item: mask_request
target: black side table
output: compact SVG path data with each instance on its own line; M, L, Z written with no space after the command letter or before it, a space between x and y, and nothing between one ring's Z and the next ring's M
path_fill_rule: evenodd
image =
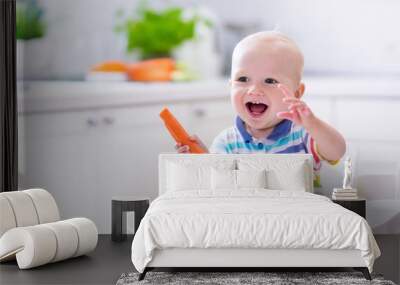
M123 224L123 212L134 211L135 215L135 234L140 223L146 212L149 206L150 199L147 197L123 196L119 196L117 197L112 197L112 241L121 241L126 240L127 236L126 234L123 234L123 229L126 227Z
M338 204L345 208L354 212L361 216L361 217L366 218L366 199L361 199L363 198L359 199L349 200L344 200L332 199L333 202Z

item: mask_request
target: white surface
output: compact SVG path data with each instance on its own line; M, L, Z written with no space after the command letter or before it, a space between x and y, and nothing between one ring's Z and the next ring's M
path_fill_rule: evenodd
M46 225L42 225L51 229L51 235L55 235L57 243L57 246L55 254L51 262L55 262L69 258L73 256L77 250L79 241L79 237L77 232L72 225L65 221L59 221L59 222L44 224Z
M55 235L51 229L43 225L37 225L33 226L12 228L4 234L0 239L0 261L14 259L16 259L20 269L27 269L49 263L55 256L57 249L57 241Z
M73 81L30 81L24 82L24 97L18 100L23 101L24 109L20 108L18 110L25 113L70 110L78 110L94 108L117 107L162 103L185 102L196 100L225 99L229 102L229 86L227 77L215 80L172 83L148 83L126 82L95 82ZM305 77L303 80L306 86L306 90L303 99L319 99L323 98L350 99L365 99L379 95L378 99L400 98L400 82L395 78L346 77Z
M0 193L0 197L1 196L7 199L10 204L13 211L15 222L17 227L29 226L38 224L39 222L37 213L33 202L29 195L21 191L17 191L15 192L6 192Z
M167 166L166 170L167 174L167 180L166 188L170 191L185 191L188 189L211 189L211 169L213 168L230 170L234 168L235 161L230 159L213 160L205 159L207 157L212 157L209 155L194 155L188 154L184 155L174 154L168 157L171 159L166 162ZM160 156L161 159L166 156Z
M221 169L217 169L213 167L211 167L211 182L210 189L214 190L230 188L231 189L235 189L237 181L236 176L236 171L232 169L227 169L225 170Z
M0 261L7 260L15 256L20 269L27 269L43 265L51 262L55 262L69 258L76 257L87 253L93 250L97 244L97 230L93 222L85 218L75 218L63 221L26 227L18 227L8 230L0 239Z
M310 180L310 174L313 170L312 155L308 154L304 156L300 154L295 154L278 154L274 156L265 155L263 156L255 156L253 153L246 157L240 156L237 159L237 166L239 170L256 171L263 170L267 170L267 180L269 189L282 190L292 190L313 192L313 184L312 177Z
M122 107L140 105L146 105L160 103L186 102L196 100L219 99L229 99L228 79L223 80L197 81L186 83L148 83L126 82L107 82L53 81L24 82L24 98L20 98L24 103L24 109L19 108L19 110L25 113L70 110L78 110L95 108L114 107Z
M145 267L152 260L155 249L174 248L259 248L312 249L356 249L361 251L361 255L366 265L372 273L374 259L380 256L380 252L369 226L365 219L354 213L334 203L326 197L306 192L257 189L248 190L232 191L228 193L192 191L167 192L154 200L142 221L132 243L132 262L138 271L142 272Z
M236 174L237 185L237 189L246 188L268 188L272 189L268 186L267 176L267 172L265 169L257 170L244 170L238 169L240 170L235 170Z
M267 176L268 188L276 190L293 190L313 192L312 154L225 154L188 154L164 153L159 155L159 195L167 191L178 189L180 190L195 189L211 190L211 168L224 169L233 169L235 165L240 170L254 170L258 171L267 169L269 175Z
M8 230L17 226L15 216L11 205L7 198L2 195L0 195L0 215L1 219L0 228L0 237Z
M32 200L38 217L38 224L48 223L53 222L60 220L59 210L55 201L52 195L47 191L43 189L30 189L22 191L24 194L28 194Z
M210 180L209 173L210 169L206 166L200 166L190 167L186 165L173 162L169 162L168 170L167 187L168 191L184 191L188 189L206 189L210 188Z
M7 192L0 193L1 218L0 231L0 262L8 260L16 259L20 269L26 269L36 267L51 262L55 262L69 258L85 254L93 250L97 244L98 232L94 223L90 220L86 218L77 218L61 221L56 202L50 193L43 189L28 189L30 190ZM34 217L30 220L26 217Z
M230 169L226 170L216 169L212 167L211 170L211 190L226 189L236 189L238 190L242 188L267 188L267 178L265 169L259 170L232 170Z
M86 218L74 218L63 221L66 223L68 223L73 226L77 233L78 233L79 241L77 248L73 256L74 257L80 256L92 251L96 248L98 240L98 232L95 224L90 220Z
M235 248L210 248L206 249L196 248L168 248L166 249L156 249L152 260L148 263L148 267L365 267L365 262L362 258L359 250L346 249L342 250L310 249L265 249L243 248L239 249Z
M88 81L102 81L100 82L109 81L117 81L119 82L128 80L127 75L125 72L101 72L95 71L97 72L88 72L85 76L85 80Z

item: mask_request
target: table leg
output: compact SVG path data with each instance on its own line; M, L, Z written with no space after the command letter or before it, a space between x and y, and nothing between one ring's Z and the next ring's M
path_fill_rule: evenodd
M141 221L143 218L149 206L149 201L142 201L142 202L137 205L136 204L135 211L135 233L136 233Z
M122 221L123 223L122 214L123 216L122 209L122 205L123 204L118 201L112 201L112 241L120 241L124 240L124 237L122 233L122 227L123 229Z

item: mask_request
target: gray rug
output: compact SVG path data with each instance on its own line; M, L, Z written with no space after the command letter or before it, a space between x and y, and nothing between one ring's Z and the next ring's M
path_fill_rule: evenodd
M239 284L277 284L281 285L298 284L326 284L330 285L363 284L396 285L392 281L384 280L382 275L372 274L373 281L366 280L361 272L159 272L151 271L146 274L145 280L137 281L139 273L123 273L115 285L153 284L161 285L166 284L178 285L191 284L211 284L215 285L220 284L224 285Z

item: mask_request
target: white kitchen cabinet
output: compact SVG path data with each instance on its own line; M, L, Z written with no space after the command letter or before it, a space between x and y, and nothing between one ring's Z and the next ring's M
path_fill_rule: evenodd
M38 113L26 115L26 168L24 188L42 187L50 191L58 202L63 217L84 216L94 220L101 233L111 233L111 197L121 195L133 195L148 196L153 200L158 194L158 156L160 152L174 152L175 142L167 131L159 115L165 104L155 104L142 106L68 112ZM212 99L210 102L180 103L166 105L189 132L196 132L209 142L218 131L233 123L226 109L231 103ZM194 111L200 108L205 113L200 116ZM207 132L212 128L214 132Z
M331 98L327 97L315 96L304 96L304 98L303 99L310 108L315 115L322 120L330 124L334 124L335 118L335 112L334 114L335 108L335 100Z
M65 218L77 216L82 216L94 219L94 200L97 183L97 172L93 158L96 158L100 133L87 123L93 116L94 112L71 112L69 113L49 113L29 115L25 116L25 168L23 188L41 187L50 191L58 202L61 214Z
M99 112L100 120L107 122L99 128L101 139L96 159L96 165L98 176L98 187L96 193L96 208L95 213L97 222L102 232L109 233L111 229L111 200L112 196L136 195L148 197L154 199L158 194L158 153L174 151L174 143L158 115L164 105L153 105L140 107L108 109ZM169 106L172 113L179 114L182 122L187 124L187 117L188 107L184 104L177 104Z
M384 100L377 98L367 100L358 100L354 99L348 100L343 100L337 103L338 121L338 127L347 138L359 140L362 139L374 141L390 141L394 142L400 140L399 114L400 106L400 100Z
M196 134L204 143L209 149L212 143L214 138L224 129L230 127L234 124L235 116L229 97L224 100L215 101L199 102L190 104L189 117L189 121L188 128L192 134Z

